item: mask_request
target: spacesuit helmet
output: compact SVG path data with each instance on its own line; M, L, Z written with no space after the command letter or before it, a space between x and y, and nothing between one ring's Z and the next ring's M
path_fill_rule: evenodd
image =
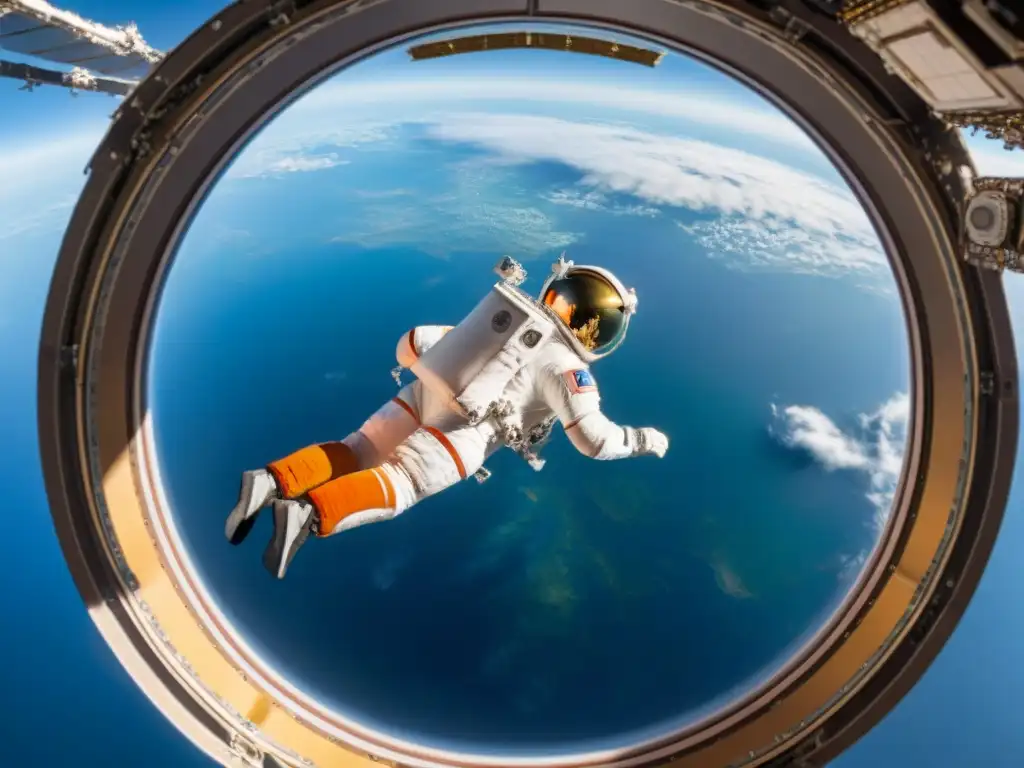
M624 286L611 272L601 267L578 265L564 260L564 253L553 266L551 275L541 289L540 302L565 324L575 340L574 345L585 359L592 361L606 356L616 349L624 340L631 316L635 313L637 302L635 291Z

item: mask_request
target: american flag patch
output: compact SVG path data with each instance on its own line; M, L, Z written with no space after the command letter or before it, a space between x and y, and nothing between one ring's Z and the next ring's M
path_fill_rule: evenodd
M597 387L588 369L577 369L563 374L572 394L577 394L596 391Z

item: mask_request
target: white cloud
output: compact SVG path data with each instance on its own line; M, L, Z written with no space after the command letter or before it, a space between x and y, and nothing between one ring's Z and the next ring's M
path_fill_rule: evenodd
M381 142L390 137L393 126L365 122L334 128L325 128L315 125L311 126L290 113L286 113L253 139L239 154L225 174L227 179L241 179L278 177L285 174L318 171L347 164L350 160L342 158L338 151Z
M889 266L884 254L877 243L872 244L866 232L861 237L844 234L828 234L794 225L792 221L770 216L757 220L742 216L733 215L713 220L678 225L698 242L712 258L724 261L727 265L739 268L783 269L790 272L828 276L855 274L889 277ZM885 296L896 295L891 285L856 284L863 290Z
M759 218L774 216L825 232L861 232L869 225L862 209L849 193L817 178L753 154L700 141L646 132L630 127L517 114L460 113L429 126L430 135L440 139L475 144L497 153L508 162L556 161L582 172L584 186L613 192L632 194L652 204L677 206Z
M579 238L578 234L561 229L553 218L539 208L535 191L512 184L503 168L485 164L465 162L445 167L441 178L441 193L422 196L411 205L405 195L383 194L363 199L358 208L358 220L350 222L343 233L332 238L337 242L353 242L365 247L408 245L435 256L448 257L455 253L485 253L499 249L512 251L524 259L535 258L569 246Z
M898 392L872 412L860 414L857 420L859 430L856 434L842 430L818 408L804 405L772 406L773 422L769 430L784 446L810 454L826 471L849 471L861 473L867 481L866 497L875 510L869 524L876 535L881 533L890 515L903 464L910 413L910 402L908 393ZM870 547L853 554L845 554L839 557L837 579L844 584L850 584L860 575L871 551Z
M781 269L809 274L858 275L863 290L892 297L888 264L871 224L848 189L749 152L677 137L689 125L713 126L812 151L815 145L788 117L770 105L755 106L719 95L684 89L638 90L611 85L556 80L472 76L466 78L366 82L340 80L309 93L272 125L260 140L270 145L272 131L292 146L278 146L255 164L263 168L237 173L243 177L329 167L328 161L300 163L296 158L313 145L341 147L383 139L386 127L412 121L430 126L433 136L485 146L513 163L547 159L568 164L584 173L582 188L557 190L544 194L547 203L618 214L655 215L657 205L671 205L716 214L709 220L688 221L679 225L713 257L737 267ZM537 114L458 113L459 107L513 107L520 113L524 104L560 111L601 110L610 122L616 113L629 112L679 120L679 130L670 136L641 131L627 125L562 120ZM980 173L1024 173L1024 152L1009 153L991 142L970 141ZM643 201L635 206L612 205L606 200L609 192L628 192ZM311 132L301 126L322 125L333 112L346 122L341 128ZM372 116L377 122L363 138L353 143L348 135L368 128L359 122ZM287 124L299 129L299 136L285 137Z
M707 216L679 225L711 255L733 265L832 275L853 274L879 282L891 281L888 265L869 219L847 188L746 151L667 134L654 133L621 123L600 123L520 113L459 112L453 108L440 111L435 100L428 111L406 112L387 123L380 112L362 113L362 121L325 129L326 119L314 118L307 103L287 113L253 141L227 174L235 178L263 177L328 168L348 161L341 159L350 148L382 150L392 145L403 125L419 127L431 139L483 148L490 156L463 165L498 168L544 161L555 162L575 169L581 176L576 185L523 194L513 205L495 193L509 186L507 179L495 179L489 200L480 188L454 187L467 194L460 203L447 194L418 200L416 206L375 206L386 216L375 216L373 209L358 233L343 236L368 246L385 243L390 235L412 243L413 232L424 232L426 216L451 219L450 233L474 242L459 250L491 249L480 236L488 229L504 231L517 222L540 228L521 253L525 256L542 249L568 246L573 238L560 236L539 202L618 215L655 216L665 205ZM340 86L312 104L324 112L327 105L354 107L338 95L350 92ZM386 85L368 92L355 88L364 98L385 99ZM414 211L432 202L442 204L442 211ZM353 108L348 117L358 120L359 110Z
M335 152L319 156L314 155L306 156L282 157L269 162L257 169L244 170L236 175L241 178L282 176L282 174L322 170L346 164L350 161L340 159Z
M864 549L854 555L841 555L839 558L839 572L836 578L842 583L848 584L853 582L860 573L866 563L870 550Z
M402 125L417 124L432 138L482 147L507 165L549 160L577 169L582 180L574 187L543 191L531 206L515 205L519 216L547 217L536 201L619 215L656 216L663 205L708 214L710 220L687 221L680 226L711 255L733 266L783 269L811 274L858 274L865 285L892 279L871 223L851 193L842 185L742 150L680 137L697 124L724 129L736 140L737 132L817 152L812 142L794 122L766 102L761 106L698 91L681 89L639 90L604 84L547 79L470 76L465 78L363 82L339 80L305 95L269 126L250 146L228 174L239 179L326 168L344 161L345 149L361 145L363 150L394 136ZM399 221L380 222L357 240L366 244L382 241L388 232L412 230L413 212L403 211ZM672 119L678 126L661 121L658 134L620 121L631 113L644 124L644 115ZM481 223L496 218L495 200L486 208L468 200L467 218ZM511 113L460 112L460 108L487 110L500 107ZM571 113L572 121L542 114L546 112Z
M306 94L268 125L244 152L228 175L237 178L259 177L273 172L272 167L284 158L298 156L316 146L348 147L383 140L389 128L407 121L445 122L450 112L469 107L483 109L527 103L538 109L545 107L574 113L586 108L610 119L612 113L630 113L668 119L686 124L708 126L807 151L817 151L814 144L797 124L766 102L757 107L704 91L680 89L643 90L590 82L534 78L478 77L360 82L341 77Z
M661 211L656 207L640 205L620 205L609 201L608 196L600 192L592 190L586 191L575 189L558 189L543 195L543 199L555 205L562 205L579 209L597 211L613 215L625 215L650 217L659 215Z
M445 103L457 106L461 103L479 108L494 102L522 101L549 104L572 111L579 107L639 113L721 128L802 149L816 151L816 146L803 130L779 110L765 102L756 107L712 92L682 88L638 89L603 83L535 78L471 77L363 82L346 82L343 75L339 80L310 92L292 107L297 114L312 111L320 113L329 109L347 110L357 106L400 105L407 110L413 105ZM736 90L748 94L745 88L737 83Z
M871 464L871 459L864 445L854 438L845 434L823 413L819 409L809 406L790 405L782 409L780 414L786 424L781 438L787 446L805 450L814 456L827 470L846 469L867 470Z
M868 480L867 498L876 508L874 523L880 531L888 517L902 469L910 412L910 402L908 393L897 393L873 412L860 414L858 420L860 431L856 434L845 432L819 409L807 405L771 406L774 420L771 431L786 447L807 452L828 471L849 470L863 473Z
M869 467L872 490L869 494L869 499L879 508L885 507L886 516L891 505L903 463L910 412L910 402L908 393L898 393L879 407L874 413L860 415L861 426L873 439L873 460Z
M868 216L849 190L752 153L695 140L646 132L627 126L576 122L555 118L515 114L461 113L427 125L428 133L438 139L476 145L497 154L503 163L557 162L575 169L581 174L580 188L571 195L562 192L552 201L594 208L603 203L605 194L629 194L649 206L671 206L712 215L713 219L680 225L712 254L761 266L772 266L819 274L867 273L888 276L888 265Z

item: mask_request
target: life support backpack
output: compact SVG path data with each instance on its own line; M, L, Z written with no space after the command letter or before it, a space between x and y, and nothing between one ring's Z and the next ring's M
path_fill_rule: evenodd
M558 331L555 323L535 301L510 282L504 280L497 283L466 317L412 364L410 371L427 387L444 398L472 424L478 423L494 413L507 386L523 367L535 360L539 352Z

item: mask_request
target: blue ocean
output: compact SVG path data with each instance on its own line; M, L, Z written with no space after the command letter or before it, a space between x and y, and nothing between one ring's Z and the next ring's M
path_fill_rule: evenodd
M875 541L865 476L826 469L772 436L772 405L812 404L845 428L907 385L906 334L898 300L863 291L848 281L732 268L687 239L678 225L701 214L611 217L561 206L556 230L573 235L566 257L609 267L639 293L640 305L625 346L593 369L607 415L622 424L658 427L672 439L667 457L596 463L576 453L560 433L545 449L546 467L538 474L508 451L492 458L488 483L468 481L417 506L396 520L308 544L280 583L263 571L260 554L272 528L265 514L246 543L234 549L223 538L223 520L236 499L240 474L313 442L341 439L397 391L390 372L397 339L416 324L456 324L494 283L491 267L504 252L524 259L533 292L562 247L537 248L533 230L484 248L443 222L419 248L379 226L365 234L372 213L359 208L397 188L421 190L431 177L430 146L417 144L417 164L377 152L363 161L357 201L347 167L324 173L335 180L313 190L308 179L279 179L227 190L204 208L166 283L152 343L149 394L161 469L178 526L202 578L236 628L279 670L307 693L369 726L439 747L508 754L565 752L626 743L693 719L785 663L786 652L821 625L845 594L844 566ZM514 170L519 189L576 179L564 167L537 165ZM493 205L486 187L474 205Z

